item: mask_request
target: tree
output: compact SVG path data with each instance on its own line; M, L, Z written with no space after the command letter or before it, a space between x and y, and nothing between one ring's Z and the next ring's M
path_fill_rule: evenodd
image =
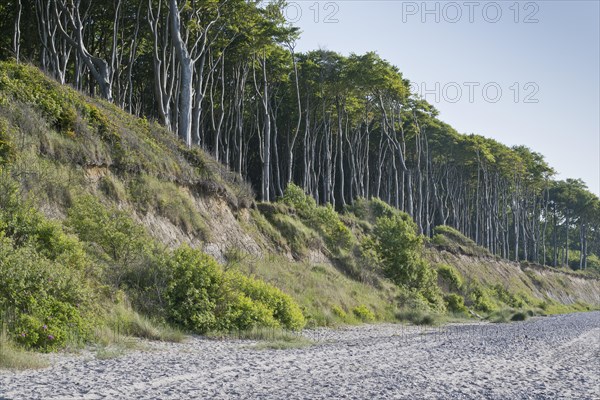
M378 218L373 232L374 243L374 247L380 256L385 275L397 284L413 288L419 288L420 286L423 268L427 268L422 259L420 252L422 247L423 239L417 232L417 227L408 214L399 212L391 216L386 216Z

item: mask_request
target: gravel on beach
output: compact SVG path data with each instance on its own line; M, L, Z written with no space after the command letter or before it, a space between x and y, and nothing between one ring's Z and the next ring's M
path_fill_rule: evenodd
M260 349L254 347L255 342L235 340L212 340L192 336L184 344L145 342L146 351L135 350L115 359L98 360L91 351L76 355L50 354L52 366L42 370L19 372L0 371L0 399L285 399L596 399L600 399L600 312L585 313L533 318L527 321L504 324L481 323L448 325L441 327L420 327L389 324L367 325L337 329L313 329L302 333L315 343L306 347L282 350Z

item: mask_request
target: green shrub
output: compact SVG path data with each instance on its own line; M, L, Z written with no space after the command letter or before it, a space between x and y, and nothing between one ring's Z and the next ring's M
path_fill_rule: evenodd
M442 249L450 252L454 254L463 254L481 257L488 257L492 254L486 249L477 245L474 241L464 235L457 230L448 226L442 225L434 228L434 235L431 242L436 246Z
M272 318L280 324L283 328L294 330L302 329L305 324L305 319L299 307L292 299L292 298L277 288L262 281L233 272L229 272L228 277L231 281L234 289L238 290L253 301L260 304L265 305L272 315Z
M83 241L93 245L94 249L101 250L101 256L107 257L115 263L112 273L113 282L118 287L124 273L123 267L129 266L139 262L148 252L150 247L153 242L142 227L138 224L124 211L102 205L96 198L90 195L84 195L74 200L74 204L68 211L67 225L71 227Z
M98 188L110 199L118 203L127 201L128 197L127 192L123 184L117 179L110 175L104 175L100 180L98 184Z
M397 314L396 317L399 321L406 321L410 322L415 325L435 325L440 323L440 316L429 312L418 309L404 309Z
M431 310L429 303L425 298L422 293L416 289L411 289L404 287L400 287L399 293L397 298L400 309L412 310L429 311Z
M353 242L353 236L349 228L343 224L339 216L335 211L332 205L328 203L324 206L318 207L314 210L309 220L309 224L315 228L321 230L325 237L327 245L332 248L350 249Z
M360 320L364 322L374 322L376 318L372 311L365 306L364 305L360 305L352 309L353 314Z
M390 218L394 215L398 213L398 210L382 200L378 198L373 198L370 203L371 209L373 214L376 219L378 218L385 217Z
M458 270L451 266L446 264L438 265L437 273L438 271L438 276L441 286L445 286L449 291L457 292L461 290L463 283L462 276Z
M182 247L175 251L172 256L167 262L170 268L171 278L165 295L168 306L168 315L170 320L188 330L202 333L217 329L217 305L225 300L223 288L224 283L223 276L215 260L202 252L193 250L187 247Z
M85 276L88 271L89 262L82 245L76 238L66 234L58 223L48 220L20 198L18 187L6 171L0 173L0 310L4 310L6 315L3 319L15 341L27 347L51 350L62 346L71 334L85 339L93 322L91 318L93 301L95 294Z
M274 214L267 217L289 245L293 254L297 259L301 259L307 256L309 249L319 249L323 247L323 241L317 233L299 220L290 216L282 214Z
M503 303L513 308L524 308L527 304L522 297L509 292L505 287L500 284L492 286L492 290L498 300Z
M478 285L475 285L469 289L468 298L472 306L477 310L485 312L490 312L495 311L496 307L492 301L489 294L487 290Z
M357 241L350 230L342 221L340 217L331 204L327 204L324 206L317 206L316 201L311 197L305 194L301 188L291 182L286 189L283 196L280 200L284 204L295 209L302 220L310 227L322 234L328 247L333 253L337 254L342 250L350 250Z
M378 198L373 198L369 200L363 198L359 198L354 201L353 205L347 206L347 211L351 212L359 218L367 221L372 224L376 223L377 218L384 217L390 218L398 212L398 210Z
M467 311L464 302L464 298L457 294L452 293L444 296L444 300L446 304L447 309L451 312L456 313L463 313Z
M274 317L274 311L267 304L253 300L242 292L231 292L223 307L227 310L224 314L219 316L217 330L222 331L235 331L251 329L255 327L278 328L282 326Z
M72 132L78 114L74 108L74 100L76 95L74 91L70 91L56 82L50 80L37 68L14 62L3 62L0 71L0 91L22 102L36 105L55 128L61 132Z
M93 323L92 315L94 292L85 279L81 271L74 270L59 262L55 262L44 257L31 245L21 246L15 249L14 242L0 234L0 310L7 310L2 322L8 326L9 332L16 342L28 348L36 348L44 350L51 350L63 346L70 336L76 336L84 340L88 337Z
M294 208L302 217L307 219L311 218L314 211L317 207L316 201L311 197L305 194L302 188L292 183L290 183L286 188L283 195L280 199L281 202L289 206Z
M418 270L418 279L420 283L419 291L425 299L426 299L431 310L442 313L446 311L445 303L443 300L442 292L437 284L438 279L437 270L433 269L422 259L420 268Z
M306 324L301 311L291 298L267 283L233 272L224 273L214 259L203 253L184 246L175 251L167 261L172 275L165 295L168 306L168 315L170 320L188 330L200 333L212 331L245 330L257 326L280 327L293 330L302 328Z
M523 321L527 319L528 318L528 314L525 312L517 312L511 317L511 321Z
M600 258L598 255L594 254L589 254L587 258L587 268L591 269L593 271L597 271L595 272L600 273Z
M332 308L332 311L334 315L343 320L346 321L348 317L347 313L339 306L338 305L334 305Z
M399 212L391 217L381 217L377 219L373 234L373 246L378 255L382 265L384 273L391 280L398 285L403 285L410 288L421 288L423 284L422 278L427 274L426 269L428 268L422 259L421 252L423 241L422 237L418 235L416 225L408 215L401 212Z

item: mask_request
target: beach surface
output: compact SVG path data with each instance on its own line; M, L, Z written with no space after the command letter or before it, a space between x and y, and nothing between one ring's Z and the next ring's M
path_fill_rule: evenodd
M113 359L97 359L94 352L85 351L78 355L60 354L48 355L52 366L41 370L18 372L0 371L0 399L285 399L600 399L600 311L538 318L507 324L478 323L449 325L435 328L384 324L332 329L305 330L302 334L315 343L302 348L279 350L256 348L256 342L239 340L213 340L194 336L182 343L144 342L145 350L135 350Z

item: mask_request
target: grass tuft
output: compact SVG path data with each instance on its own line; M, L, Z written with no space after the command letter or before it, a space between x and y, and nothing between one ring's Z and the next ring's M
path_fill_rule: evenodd
M47 367L49 364L46 359L41 356L40 354L26 351L18 347L8 339L5 333L1 333L0 336L0 370L4 369L11 370L16 370L39 369Z
M444 322L441 315L417 309L410 309L406 310L403 310L396 314L399 321L406 321L411 323L415 325L421 325L434 326L442 324Z
M179 330L170 326L152 320L138 313L126 305L122 304L118 304L114 308L109 317L108 323L111 328L120 335L130 336L144 339L177 343L181 342L185 339L185 335Z
M259 342L251 348L258 349L272 349L279 350L308 347L314 344L314 342L306 338L299 333L279 328L272 328L256 327L250 330L234 331L227 333L211 333L207 334L208 337L218 339L231 339L257 341Z

